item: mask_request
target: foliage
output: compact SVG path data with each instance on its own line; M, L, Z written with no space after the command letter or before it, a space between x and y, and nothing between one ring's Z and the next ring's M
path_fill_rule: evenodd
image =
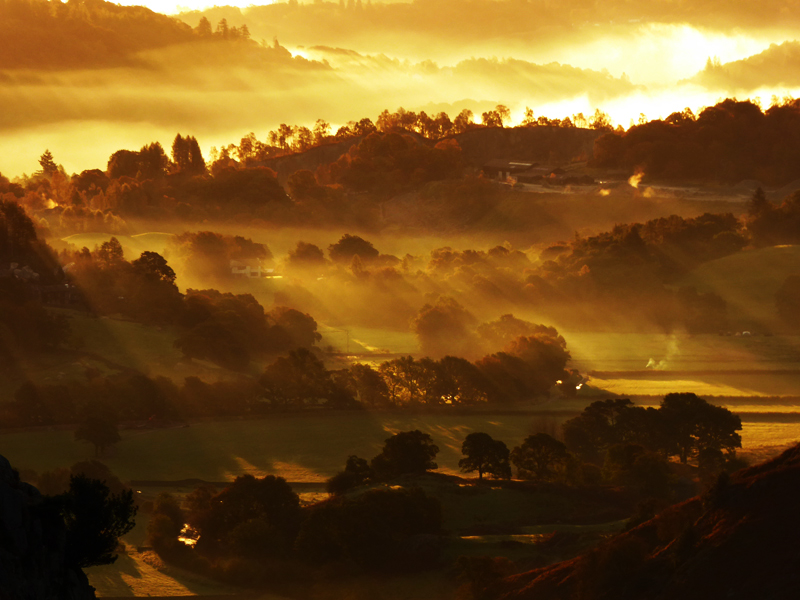
M472 472L477 470L479 474L479 479L482 479L484 472L496 478L510 478L511 474L509 463L509 451L504 442L492 439L487 433L475 432L467 435L462 445L462 453L465 457L459 460L459 467L464 472Z
M637 169L654 178L678 178L711 181L736 182L746 179L755 179L772 184L784 184L797 178L798 154L790 142L800 127L800 101L796 100L785 104L773 106L764 112L753 102L728 99L706 108L695 118L691 111L673 114L663 120L656 120L634 126L622 133L618 132L607 133L596 141L592 165L597 167Z
M742 428L741 419L723 407L714 406L692 393L673 393L665 396L658 411L665 422L665 426L671 435L666 450L669 455L678 455L682 463L686 463L689 457L704 449L718 449L730 452L741 446L741 436L736 432Z
M196 528L200 536L196 546L198 552L210 555L221 553L246 557L269 556L279 556L287 552L293 543L300 523L300 513L299 498L283 478L270 475L257 479L251 475L239 476L226 488L208 500L207 507L200 503L193 503L186 519Z
M546 433L537 433L526 438L521 445L512 449L510 459L517 469L519 478L540 480L544 481L554 479L565 468L568 458L567 448L564 444Z
M114 419L107 414L89 414L81 424L75 429L75 439L78 441L86 441L94 445L95 449L95 456L99 456L106 448L115 444L121 439L118 431L118 427Z
M334 262L346 264L350 264L357 255L362 262L368 262L374 260L379 256L379 252L371 243L358 236L348 234L344 234L338 242L329 246L328 251L330 257Z
M327 481L326 486L327 491L333 495L340 495L369 481L374 478L374 472L367 461L354 455L350 455L346 462L345 469L335 475Z
M387 439L380 454L373 458L370 465L372 469L379 477L389 479L406 474L417 474L436 469L437 465L434 461L435 457L439 450L429 435L417 430L398 433Z
M599 464L611 446L618 444L637 444L648 450L662 453L667 456L677 455L683 463L700 451L707 449L723 450L730 453L741 446L741 436L736 432L741 429L741 418L724 408L712 405L692 393L673 393L666 395L658 409L636 407L627 399L596 401L584 410L582 414L567 421L563 426L564 439L568 449L585 460Z
M311 507L298 536L294 551L306 561L316 565L334 561L351 562L368 571L403 572L428 568L434 563L438 555L438 543L428 537L439 533L442 519L440 504L436 499L429 497L419 488L405 489L375 489L350 497L338 499Z
M110 494L107 486L100 481L79 475L71 477L69 491L55 499L59 506L66 525L66 544L65 553L71 565L81 568L97 565L110 564L116 560L115 552L119 539L133 528L136 511L132 490L128 489L116 494Z

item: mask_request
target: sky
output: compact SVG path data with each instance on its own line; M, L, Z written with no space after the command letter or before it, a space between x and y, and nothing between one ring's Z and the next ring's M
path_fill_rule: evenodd
M167 148L177 133L196 136L204 152L238 141L252 131L260 141L282 123L312 127L321 118L334 127L367 117L374 121L382 110L445 111L453 118L465 107L477 116L501 103L509 107L514 125L530 107L536 116L559 118L602 110L624 129L643 118L656 120L687 107L696 112L727 97L759 99L766 109L773 97L800 96L800 43L795 41L800 15L790 0L763 0L770 6L727 4L722 8L713 0L697 0L693 3L657 2L636 5L620 0L608 0L601 15L591 0L552 2L548 0L417 0L413 3L362 2L362 9L350 1L313 3L309 0L296 6L218 7L205 13L213 28L224 17L230 26L247 25L252 39L264 45L257 51L210 44L201 48L178 45L140 50L115 62L55 67L6 69L0 60L0 172L11 176L35 171L39 154L48 147L69 173L103 166L116 149L137 149L156 140ZM165 13L176 12L175 4L153 0L146 6ZM189 12L176 17L195 28L202 14ZM180 1L183 8L201 9L203 2ZM709 59L719 67L707 68Z

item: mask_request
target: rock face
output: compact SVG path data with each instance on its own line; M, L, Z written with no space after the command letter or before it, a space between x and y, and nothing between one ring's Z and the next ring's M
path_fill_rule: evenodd
M19 481L19 477L5 457L0 456L0 600L87 600L95 598L94 588L90 586L84 573L79 569L73 569L66 566L64 525L59 515L34 486Z

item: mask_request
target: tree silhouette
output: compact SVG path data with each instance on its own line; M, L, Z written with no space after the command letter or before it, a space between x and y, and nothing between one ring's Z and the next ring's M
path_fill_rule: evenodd
M406 474L419 474L439 468L434 459L439 450L429 435L416 430L399 433L386 440L382 453L371 460L371 467L380 477L391 478Z
M117 424L108 415L89 415L77 428L74 435L76 441L86 441L94 445L96 457L108 447L116 443L121 440L118 430Z
M480 480L485 472L497 478L510 478L511 474L509 463L509 451L504 442L492 438L488 434L480 432L468 434L462 445L462 453L466 456L459 461L459 467L464 472L471 472L478 470Z
M43 153L39 159L39 163L42 169L42 173L47 176L50 176L54 174L58 171L58 167L54 161L53 155L48 149Z
M137 510L133 500L133 493L130 489L111 495L105 483L82 475L71 476L69 492L55 498L54 502L61 507L61 511L66 527L66 540L65 555L72 566L82 568L113 563L117 558L114 553L118 543L118 538L129 532L135 525L134 518Z
M552 479L556 473L556 469L568 459L568 455L566 447L563 443L544 433L537 433L526 438L521 445L513 449L511 453L511 460L516 467L520 478L544 480Z

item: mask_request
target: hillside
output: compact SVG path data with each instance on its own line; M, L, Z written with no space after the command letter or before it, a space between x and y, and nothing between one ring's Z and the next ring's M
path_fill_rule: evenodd
M800 444L771 461L734 473L726 484L723 479L707 494L670 508L648 521L591 552L572 560L507 578L490 590L487 597L506 600L523 599L613 598L619 600L701 599L716 598L738 599L769 598L775 600L795 598L800 587L800 548L795 542L800 520L795 504L800 488Z
M738 330L754 329L757 331L766 329L779 334L782 325L778 322L775 304L775 294L788 276L800 273L800 246L775 246L760 249L746 250L703 264L689 274L679 282L679 286L694 286L701 292L714 292L723 298L728 304L728 313L731 324Z
M139 6L121 6L100 0L72 0L65 3L40 0L1 0L0 5L0 58L1 68L81 68L125 64L129 63L131 53L189 41L196 37L189 26L175 19Z

